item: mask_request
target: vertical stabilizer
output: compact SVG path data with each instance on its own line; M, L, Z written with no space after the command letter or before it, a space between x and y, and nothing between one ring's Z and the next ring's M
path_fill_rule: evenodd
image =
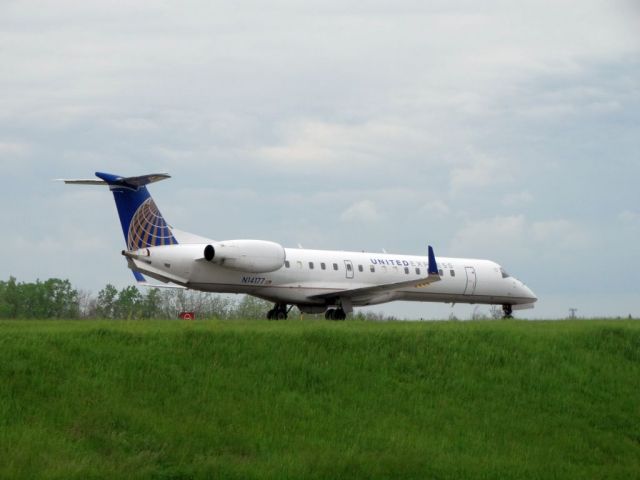
M145 185L168 178L167 174L155 174L136 177L124 177L96 171L96 176L108 184L113 194L128 251L153 246L178 244L171 230L148 191Z

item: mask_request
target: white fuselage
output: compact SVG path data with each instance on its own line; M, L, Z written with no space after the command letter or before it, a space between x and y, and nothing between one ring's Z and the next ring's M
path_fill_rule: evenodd
M513 308L532 306L537 299L531 290L520 281L506 274L500 265L488 260L436 257L433 247L428 245L426 257L361 252L288 249L275 242L255 239L244 239L217 241L175 229L167 223L145 186L171 177L164 172L128 177L96 171L98 179L67 179L66 184L108 186L113 194L127 248L122 251L139 284L147 285L145 275L164 282L201 291L248 294L275 302L275 306L267 313L267 319L286 319L290 306L295 305L303 312L325 313L327 319L344 320L354 307L378 304L398 300L502 305L505 317L510 317Z
M202 244L181 245L159 246L128 253L130 267L159 280L172 282L193 289L210 292L250 294L273 302L297 305L303 311L320 312L340 299L341 293L369 287L419 280L427 275L428 257L360 252L295 249L285 249L285 264L279 269L264 273L246 273L204 260ZM537 299L533 292L519 280L506 274L499 264L488 260L437 257L437 264L441 280L428 284L377 292L370 289L361 295L352 296L349 301L354 306L372 305L397 300L436 302L524 305L533 304Z

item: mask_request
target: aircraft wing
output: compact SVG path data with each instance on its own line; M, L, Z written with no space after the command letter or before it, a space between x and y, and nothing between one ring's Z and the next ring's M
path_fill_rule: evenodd
M395 291L403 288L416 287L423 287L441 280L438 270L433 248L429 246L428 276L422 278L399 282L382 284L365 287L343 290L311 296L312 299L329 299L337 297L345 297L352 298L366 297Z

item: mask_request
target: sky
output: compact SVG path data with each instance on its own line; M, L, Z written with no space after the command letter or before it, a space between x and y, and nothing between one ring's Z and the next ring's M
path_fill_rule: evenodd
M16 276L20 282L59 276L94 294L109 282L121 288L134 282L120 253L124 243L110 192L100 187L64 186L52 178L91 178L96 170L128 176L167 171L173 178L149 188L166 220L178 228L215 239L260 238L293 247L421 254L432 244L437 255L493 259L538 294L536 309L517 313L520 318L565 318L572 307L580 317L640 315L640 29L640 6L632 0L529 1L243 1L0 1L0 221L3 227L0 279ZM401 318L470 318L474 306L396 302L371 309Z

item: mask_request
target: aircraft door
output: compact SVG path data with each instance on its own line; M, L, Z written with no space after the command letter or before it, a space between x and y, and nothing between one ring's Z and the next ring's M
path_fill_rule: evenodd
M351 279L355 278L354 277L354 272L353 265L351 260L344 260L345 265L346 277L346 278Z
M466 277L466 285L464 293L466 295L473 295L475 291L477 281L476 272L474 267L467 266L465 267Z

